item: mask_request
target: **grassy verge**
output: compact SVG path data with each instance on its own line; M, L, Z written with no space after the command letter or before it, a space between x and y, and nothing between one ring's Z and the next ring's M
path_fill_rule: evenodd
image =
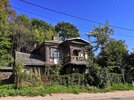
M74 93L76 94L81 92L85 92L98 93L111 91L120 90L134 90L134 87L132 85L126 84L115 84L104 89L100 89L95 87L87 86L88 87L82 86L64 86L60 85L46 86L45 85L33 87L26 87L19 89L14 89L14 85L12 84L10 85L1 85L0 88L0 97L9 96L19 96L17 95L26 96L36 96L40 95L41 96L45 96L46 94L57 93Z

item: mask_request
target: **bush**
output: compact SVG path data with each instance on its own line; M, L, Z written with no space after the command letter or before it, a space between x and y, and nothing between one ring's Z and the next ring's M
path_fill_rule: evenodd
M83 74L75 73L71 74L65 75L57 75L59 76L54 75L48 76L48 78L49 84L54 85L66 85L64 86L71 85L81 85L85 84L85 78Z
M95 86L100 88L104 88L110 85L109 74L109 72L107 68L103 68L99 66L96 64L96 66L92 67L90 70L89 74L87 75L86 76L87 83L92 86Z
M123 83L122 82L122 74L113 73L109 73L109 75L110 85L115 84Z
M59 64L51 65L46 64L45 66L46 72L43 74L48 75L59 75L63 66L62 67L61 61Z
M20 88L20 85L22 81L21 78L22 75L24 70L24 65L22 61L23 60L16 60L16 64L13 70L15 75L15 86L16 88Z
M118 83L122 83L122 75L120 74L113 73L109 73L109 72L108 68L103 67L105 68L103 68L99 66L97 64L91 68L89 73L90 74L86 75L87 84L92 85L90 86L95 86L101 88L105 88L113 84Z

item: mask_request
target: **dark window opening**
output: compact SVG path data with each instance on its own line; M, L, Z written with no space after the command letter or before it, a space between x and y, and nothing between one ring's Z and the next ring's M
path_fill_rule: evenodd
M50 58L53 59L59 59L59 50L55 48L51 48L50 51Z

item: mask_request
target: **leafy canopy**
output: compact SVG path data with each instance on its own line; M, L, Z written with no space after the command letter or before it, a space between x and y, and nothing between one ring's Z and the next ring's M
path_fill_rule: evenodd
M18 15L20 16L16 16L14 19L14 23L12 23L12 27L13 37L13 42L15 47L17 51L22 51L23 52L23 51L27 52L27 50L23 50L21 49L23 48L24 49L25 46L28 50L28 46L29 47L31 46L29 45L33 39L33 35L30 27L30 20L28 16L24 15Z
M8 2L8 0L0 0L0 65L3 66L4 66L9 64L11 60L11 56L9 52L10 48L11 50L11 45L9 37L11 35L11 31L10 30L8 21L10 13L12 12L10 8L10 6Z
M62 40L64 40L69 38L80 37L79 30L78 31L77 27L70 23L66 22L62 22L58 23L55 27L55 31L60 35L58 36L62 38Z
M94 27L94 28L90 33L89 31L88 36L92 45L94 49L94 51L98 50L100 48L102 50L106 47L111 38L111 36L113 33L113 28L112 30L109 26L109 24L107 21L104 27L100 25L99 27Z
M52 26L45 22L41 20L37 19L32 19L31 22L31 27L33 31L35 40L36 40L37 44L40 44L47 40L51 40L53 35L55 34L54 28Z

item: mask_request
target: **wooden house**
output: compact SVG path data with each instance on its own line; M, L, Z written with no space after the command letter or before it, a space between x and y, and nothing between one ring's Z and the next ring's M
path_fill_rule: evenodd
M81 38L72 38L64 41L60 41L55 39L50 41L46 41L32 51L31 54L28 54L20 52L16 52L16 59L22 59L27 69L37 70L40 74L44 73L41 71L45 69L45 64L46 65L53 65L58 64L62 62L64 67L63 68L63 74L73 73L77 72L78 73L83 73L87 72L88 64L88 56L90 45L87 41ZM44 69L42 69L43 67ZM35 68L36 66L36 69Z

